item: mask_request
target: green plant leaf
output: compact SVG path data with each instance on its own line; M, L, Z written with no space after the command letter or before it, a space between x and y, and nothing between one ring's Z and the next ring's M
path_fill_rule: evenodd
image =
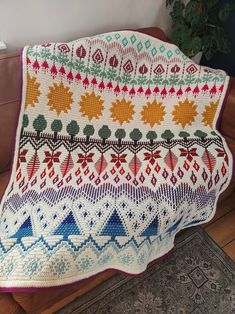
M185 11L185 17L187 22L191 24L191 21L196 18L194 17L198 15L198 2L195 0L191 0L186 4Z
M220 0L209 0L205 1L205 4L208 9L210 9L214 7L219 1Z
M218 16L221 21L224 22L228 19L231 12L230 5L229 3L223 3L223 4L219 12Z
M175 19L176 21L183 17L183 12L185 8L185 5L180 1L175 1L173 7L173 8L170 14L174 22Z
M200 37L197 36L193 38L192 41L192 53L195 55L196 54L201 50L202 46L202 42Z
M215 41L211 40L211 36L208 35L203 38L203 52L207 60L210 60L215 53L216 49Z
M166 0L166 6L169 6L173 4L175 0Z

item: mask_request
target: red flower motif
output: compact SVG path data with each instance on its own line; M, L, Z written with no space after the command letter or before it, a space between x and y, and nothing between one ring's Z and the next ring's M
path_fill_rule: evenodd
M188 86L185 91L187 93L189 93L191 91L191 87L189 86Z
M171 87L169 91L170 95L172 95L176 92L175 91L174 87Z
M84 47L83 46L82 44L81 46L76 49L76 54L80 59L85 58L86 54L86 51Z
M150 90L149 86L145 92L145 96L148 98L151 94L151 88Z
M51 71L50 71L53 76L56 76L58 72L56 67L54 64L51 68Z
M97 85L97 81L95 77L94 77L91 82L91 83L93 86Z
M156 86L153 91L154 95L155 94L159 93L159 88Z
M125 84L122 89L122 90L125 94L128 90L127 86Z
M162 91L161 90L161 95L163 98L166 97L167 93L167 91L165 87L164 87Z
M157 158L161 158L160 154L160 150L156 150L155 152L150 152L150 153L148 152L144 153L145 157L144 160L149 160L149 162L153 165L155 162Z
M224 88L224 85L222 84L219 89L219 91L221 94Z
M130 73L134 70L131 60L129 60L124 64L123 68L125 72Z
M142 87L142 86L138 88L137 93L142 94L144 91Z
M98 86L100 91L103 91L105 87L103 80Z
M36 59L33 64L33 67L36 73L38 71L40 67L38 62L37 59Z
M70 51L70 49L68 45L64 43L62 45L61 43L58 47L59 51L63 53L66 53Z
M133 86L129 92L129 95L132 97L134 97L136 92L135 91L134 87Z
M67 76L67 78L70 82L71 81L74 79L72 72L73 71L70 71Z
M177 97L181 97L183 93L181 86L180 88L177 92L177 94L176 92Z
M197 148L193 148L189 149L179 148L180 152L181 152L180 156L185 156L188 161L191 162L193 160L193 156L198 156L197 151L196 153Z
M110 80L107 85L108 89L112 89L113 87L112 82Z
M205 84L202 88L203 92L207 92L209 89L208 84Z
M116 85L115 89L114 90L114 91L116 95L120 93L120 90L119 85Z
M158 75L159 75L165 72L165 71L162 65L160 64L158 65L157 66L154 70L154 73Z
M81 80L81 77L80 73L77 73L75 77L76 80L79 81Z
M125 163L127 162L126 159L127 154L120 154L114 155L116 154L111 154L111 158L112 156L111 162L115 163L115 165L118 169L121 165L121 163Z
M60 162L59 157L61 154L61 152L56 152L52 151L54 152L45 151L44 154L45 152L45 160L44 158L43 163L47 163L47 166L49 170L52 167L53 163L58 163Z
M143 65L139 67L139 72L143 75L147 73L148 71L148 69L146 65L144 63Z
M100 49L97 49L92 56L93 61L98 64L102 63L104 59L104 58Z
M66 73L64 67L62 65L60 69L59 68L59 72L62 76L63 75Z
M50 67L49 66L46 60L45 59L41 66L44 70L46 70Z
M180 67L178 65L174 65L171 69L171 72L174 73L178 73L180 71Z
M89 83L89 81L87 77L83 80L83 85L86 89L88 87Z
M211 88L210 93L211 96L215 95L216 91L217 93L216 85L215 85Z
M111 67L116 68L118 65L118 60L116 56L115 55L113 56L109 59L109 63Z
M196 96L199 94L199 89L197 85L193 90L193 95Z
M93 162L93 158L92 158L94 155L94 153L87 153L89 154L85 153L86 154L79 153L78 156L79 159L78 159L77 163L81 163L82 168L85 168L87 165L87 163Z

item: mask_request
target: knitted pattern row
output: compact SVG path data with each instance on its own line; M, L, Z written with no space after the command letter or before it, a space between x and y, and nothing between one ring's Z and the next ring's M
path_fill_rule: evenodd
M216 125L227 88L229 78L224 72L196 65L175 46L144 34L131 31L119 31L81 39L69 43L47 44L25 47L22 53L22 100L16 139L14 160L11 178L1 204L0 219L0 288L13 288L48 287L71 283L91 276L110 268L133 274L137 274L145 270L149 262L168 252L173 247L175 234L181 229L210 220L213 216L219 193L227 187L231 176L232 158L224 139L216 129Z

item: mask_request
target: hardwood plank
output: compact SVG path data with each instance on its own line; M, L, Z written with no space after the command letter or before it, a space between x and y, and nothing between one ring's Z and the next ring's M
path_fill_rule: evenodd
M218 203L215 215L211 221L205 224L203 224L200 226L204 229L205 229L210 225L222 217L235 208L235 192L234 192L227 198L221 202Z
M226 254L230 256L233 261L235 261L235 239L232 241L228 244L223 247L223 249L226 253ZM235 238L235 234L234 237Z
M207 227L205 229L207 232L220 247L223 247L234 239L235 239L235 209L233 209L233 210Z

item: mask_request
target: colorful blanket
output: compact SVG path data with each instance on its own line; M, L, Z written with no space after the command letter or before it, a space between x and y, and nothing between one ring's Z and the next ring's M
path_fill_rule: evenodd
M229 79L223 71L215 70L196 65L175 46L144 34L131 31L119 31L81 39L69 43L47 44L24 48L22 54L22 100L16 139L14 162L10 181L1 204L0 233L0 288L5 289L59 286L82 280L110 268L133 274L143 273L149 263L172 249L176 233L181 229L207 221L213 217L219 193L227 187L231 175L232 159L226 143L216 128Z

